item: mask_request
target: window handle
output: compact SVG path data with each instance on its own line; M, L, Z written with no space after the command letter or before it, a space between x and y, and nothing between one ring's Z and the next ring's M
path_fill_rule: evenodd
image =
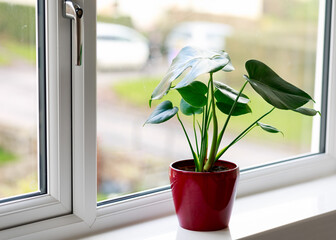
M75 45L76 53L76 66L80 66L82 62L82 47L81 28L82 22L83 10L78 4L74 3L70 0L64 0L63 5L63 17L68 18L74 20L75 32L73 39Z

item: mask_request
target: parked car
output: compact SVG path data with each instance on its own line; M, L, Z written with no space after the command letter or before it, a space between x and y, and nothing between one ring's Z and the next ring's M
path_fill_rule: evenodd
M210 50L214 50L223 49L224 51L225 45L226 37L230 35L232 31L231 26L225 24L209 22L201 21L196 21L192 22L184 22L179 24L170 31L166 38L165 43L165 48L167 52L167 56L169 63L184 46L190 46L202 49Z
M100 70L118 70L141 69L146 63L149 57L149 44L147 39L134 29L124 26L115 24L103 23L97 23L97 68Z

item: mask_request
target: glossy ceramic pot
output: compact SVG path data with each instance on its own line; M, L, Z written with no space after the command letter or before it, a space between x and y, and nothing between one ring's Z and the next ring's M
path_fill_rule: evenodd
M237 165L231 162L218 160L215 165L227 167L228 170L217 172L196 172L181 170L180 169L184 167L189 167L193 168L194 164L193 160L184 160L175 162L170 165L169 174L172 192L176 213L181 227L189 230L200 231L213 231L223 229L228 227L236 192L237 181L239 177L239 169Z

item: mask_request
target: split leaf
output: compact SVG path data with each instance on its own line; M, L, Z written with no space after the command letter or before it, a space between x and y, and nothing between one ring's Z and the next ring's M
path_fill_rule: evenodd
M175 58L170 66L166 75L159 84L154 90L152 94L151 99L155 100L160 99L167 94L171 87L172 82L180 76L186 69L191 68L189 72L185 76L176 86L175 88L181 88L186 86L193 82L195 78L202 74L207 73L212 73L221 70L229 72L234 69L231 63L229 56L226 52L222 51L208 51L197 49L188 46L183 48Z

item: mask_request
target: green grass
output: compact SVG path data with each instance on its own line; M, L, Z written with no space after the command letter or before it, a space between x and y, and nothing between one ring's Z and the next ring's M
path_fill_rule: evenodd
M108 199L108 195L107 194L97 193L97 202L103 201Z
M132 20L129 16L122 16L114 17L102 15L98 15L97 18L97 22L110 23L122 25L127 26L132 28L134 26Z
M1 148L0 149L0 166L9 162L16 160L17 157L12 153Z
M112 86L114 92L115 91L118 96L132 104L138 107L142 107L143 106L148 105L148 101L150 97L151 93L156 86L159 80L159 78L153 77L141 77L143 78L133 79L126 79Z
M13 3L13 1L7 1L0 4L0 34L18 42L33 45L35 44L36 34L36 13L35 15L36 9L34 6L29 6L25 4L23 5Z
M18 42L14 40L11 40L5 37L0 37L1 41L0 52L0 66L9 65L13 62L17 61L18 60L23 60L31 64L36 64L36 50L35 45L31 45L23 43Z
M4 41L3 44L4 48L6 48L9 54L8 54L11 59L18 57L27 61L30 63L35 64L36 62L36 50L35 46L26 44L22 44L18 42L14 41Z
M261 122L269 124L279 129L284 133L284 137L280 134L276 135L264 132L260 129L255 129L249 133L249 137L261 139L264 141L271 141L286 142L296 144L301 144L305 145L310 144L311 136L312 118L290 111L276 109L268 116L264 118ZM141 107L145 109L150 110L148 106L148 101L152 92L159 82L161 78L149 77L141 77L143 78L125 80L113 85L112 89L120 98L137 107ZM252 110L252 113L236 117L232 117L227 128L232 132L238 134L259 117L271 109L273 107L267 103L256 93L248 86L244 92L246 94L251 98L250 106ZM178 106L181 98L177 91L172 90L169 94L159 101L153 101L152 109L160 102L168 99L172 101L175 106ZM218 119L222 127L227 115L218 112ZM239 90L239 86L235 88ZM191 117L189 121L191 124Z
M0 66L7 65L11 62L10 61L5 55L0 52Z

